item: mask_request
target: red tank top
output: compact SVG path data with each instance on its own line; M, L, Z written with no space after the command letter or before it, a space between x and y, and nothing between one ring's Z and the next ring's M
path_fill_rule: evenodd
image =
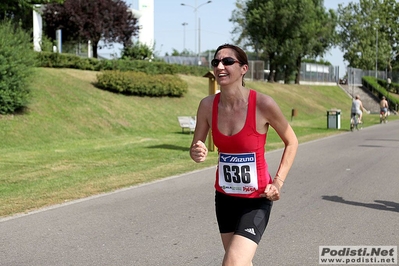
M250 90L248 102L248 107L246 120L244 126L240 132L231 136L227 136L221 133L218 129L218 105L220 98L220 94L217 94L214 99L212 113L212 135L215 146L218 148L219 158L216 174L215 189L218 191L232 196L250 198L257 198L264 192L266 185L272 182L271 176L268 172L268 166L265 157L266 134L261 134L256 131L256 98L257 94L255 90Z

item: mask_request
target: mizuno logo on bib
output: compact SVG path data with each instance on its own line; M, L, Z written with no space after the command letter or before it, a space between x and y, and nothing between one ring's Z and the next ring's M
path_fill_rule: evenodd
M258 189L258 180L256 168L256 157L255 153L219 153L219 185L225 193L230 194L250 194L254 192Z

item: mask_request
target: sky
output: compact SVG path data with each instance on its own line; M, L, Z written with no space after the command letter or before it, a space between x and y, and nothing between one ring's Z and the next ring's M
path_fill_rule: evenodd
M236 0L212 0L210 4L206 4L207 0L154 0L154 21L155 53L160 56L164 56L166 53L171 54L174 48L180 52L186 49L195 53L200 45L201 51L216 49L219 45L226 43L230 43L234 44L232 40L233 37L231 33L234 26L229 20L235 7ZM343 53L337 48L333 48L325 54L324 59L328 61L335 66L339 66L339 76L344 77L347 63L343 59ZM325 8L337 10L339 3L345 6L350 2L359 2L356 0L324 0ZM125 0L127 5L130 5L133 9L138 9L138 0ZM115 47L110 53L119 53L120 48ZM200 20L200 27L195 27L196 17ZM200 39L198 37L196 29L200 28ZM197 15L194 11L197 6ZM181 6L182 2L187 6ZM183 23L189 24L183 27Z

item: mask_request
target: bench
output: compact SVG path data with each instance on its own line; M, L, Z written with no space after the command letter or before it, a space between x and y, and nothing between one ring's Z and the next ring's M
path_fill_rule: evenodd
M179 116L177 117L181 128L182 128L182 133L184 133L184 129L189 129L190 135L192 131L193 132L194 132L196 124L196 116Z

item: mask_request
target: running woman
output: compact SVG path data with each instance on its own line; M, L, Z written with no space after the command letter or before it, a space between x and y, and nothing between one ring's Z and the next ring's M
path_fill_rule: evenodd
M205 161L208 151L205 142L209 130L211 130L214 143L218 150L219 157L215 183L215 202L216 216L225 253L222 266L235 265L252 265L252 261L259 243L268 223L273 201L280 200L280 191L292 165L298 148L298 142L294 132L275 101L269 96L245 87L244 77L248 69L248 61L247 56L241 48L228 44L218 46L211 64L220 89L220 93L208 96L201 100L197 112L197 122L190 150L190 156L197 163ZM269 172L268 165L265 159L265 150L266 138L269 126L273 127L285 145L279 166L273 180Z

